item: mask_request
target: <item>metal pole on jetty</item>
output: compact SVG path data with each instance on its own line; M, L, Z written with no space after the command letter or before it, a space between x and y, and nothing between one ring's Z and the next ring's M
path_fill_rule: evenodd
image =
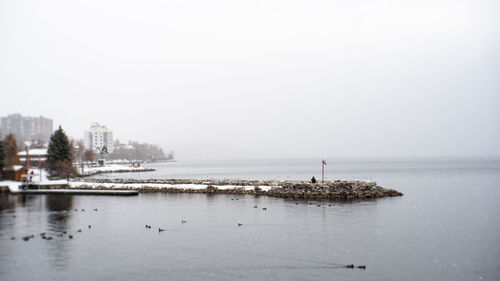
M29 149L29 146L26 146L26 161L28 173L29 173L30 165Z
M324 170L326 163L326 162L323 158L322 160L322 178L321 182L324 183Z

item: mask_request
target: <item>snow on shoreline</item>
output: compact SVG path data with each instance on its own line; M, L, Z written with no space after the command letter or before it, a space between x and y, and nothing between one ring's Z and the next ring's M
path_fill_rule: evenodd
M205 189L211 184L203 182L199 184L191 183L176 183L178 184L166 183L103 183L97 182L72 180L68 181L64 179L56 180L52 180L48 178L48 172L43 169L38 169L30 169L32 183L39 186L42 190L44 187L59 185L59 186L68 184L68 188L79 189L89 189L87 188L96 189L100 188L113 189L140 189L144 188L167 189L172 188L188 190L198 190ZM101 167L86 167L84 171L84 176L100 173L127 172L134 172L149 171L152 169L141 167L132 167L123 165L114 164ZM0 181L0 186L7 186L11 193L17 193L21 188L22 182L10 181ZM256 186L252 185L241 186L243 185L210 185L222 190L237 189L242 188L246 190L254 190ZM271 186L259 185L259 186L263 191L267 191L271 189Z
M82 174L83 176L94 175L100 173L104 173L123 172L134 172L149 171L153 171L154 169L142 167L141 166L137 167L130 166L117 164L112 164L101 167L84 167L84 170ZM79 168L79 172L81 173L81 171Z
M126 183L122 184L110 183L83 182L73 181L69 183L71 188L107 188L111 189L115 188L126 189L139 189L147 187L154 188L162 189L167 188L177 188L187 190L197 190L206 189L209 185L205 184L165 184L143 183ZM254 190L256 186L226 185L210 185L216 188L221 190L225 190L243 188L246 190ZM261 185L262 186L257 186L263 190L263 191L267 191L271 189L271 186L267 186Z
M132 183L125 184L107 183L87 182L69 181L69 188L76 189L98 189L102 188L109 189L137 189L146 188L165 189L172 188L188 190L198 190L205 189L210 185L204 184L166 184L140 183L130 184ZM211 185L215 187L220 190L224 190L237 189L242 188L246 190L254 190L255 186L227 185ZM8 186L10 192L15 193L19 192L21 183L14 181L1 181L0 185ZM44 184L46 186L53 185L64 185L67 183L66 180L59 180L55 181L50 181L42 183L42 189ZM273 187L269 186L260 185L259 188L264 191L268 191Z
M114 164L101 167L85 167L84 176L92 175L100 173L125 172L132 172L151 171L151 169L142 167L132 167L123 165ZM65 185L69 182L66 179L52 180L48 178L48 172L44 169L33 168L29 170L31 178L31 183L38 186L42 189L46 186ZM22 182L14 181L0 181L0 186L7 186L11 193L15 193L19 192ZM73 188L77 188L82 185L73 184L70 180L69 186ZM89 185L87 182L87 186Z
M132 189L137 190L150 188L159 190L166 189L197 190L202 190L212 186L220 190L231 190L242 189L246 191L255 190L256 187L263 191L268 191L275 187L282 187L282 184L277 181L267 184L266 181L261 181L256 185L252 181L238 182L230 181L225 183L223 182L195 181L190 183L185 181L184 182L156 183L139 182L133 183L102 182L80 179L82 180L75 179L68 181L64 179L60 180L51 180L47 177L48 173L44 170L35 169L31 169L32 174L32 183L40 186L41 189L51 186L60 186L68 184L68 188L77 189ZM101 173L150 171L153 169L141 167L135 167L116 164L112 164L102 167L85 167L84 176ZM9 181L0 181L0 186L7 186L12 193L20 192L21 182ZM374 183L373 181L363 180L360 182L369 183Z

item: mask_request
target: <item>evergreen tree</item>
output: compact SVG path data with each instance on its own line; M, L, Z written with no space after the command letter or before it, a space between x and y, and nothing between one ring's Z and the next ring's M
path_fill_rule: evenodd
M49 172L51 176L63 177L68 178L76 174L76 172L72 164L72 148L69 139L63 130L60 125L59 127L52 135L49 142L48 151L47 163Z
M3 141L3 148L5 156L4 165L6 166L19 165L20 161L17 152L17 142L15 137L13 134L9 134Z

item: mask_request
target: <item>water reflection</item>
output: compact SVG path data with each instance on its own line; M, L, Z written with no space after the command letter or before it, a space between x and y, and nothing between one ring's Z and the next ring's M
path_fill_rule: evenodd
M72 208L73 202L73 196L69 195L47 195L46 198L46 207L48 211L68 211Z
M0 212L4 211L5 210L14 209L14 207L16 204L16 202L15 202L17 198L12 196L8 196L10 195L6 193L0 193ZM1 219L1 215L0 217Z
M55 235L59 234L69 229L71 215L70 211L73 205L73 196L69 195L45 195L45 207L48 212L48 220L47 222L48 230ZM56 268L63 268L67 267L70 254L69 253L69 244L63 240L58 243L49 243L47 250L47 256L51 257L50 261Z
M13 207L16 208L26 208L31 211L42 211L43 209L43 196L33 195L27 194L24 194L20 195L14 195L12 196L18 199L16 200L17 204Z
M47 195L45 207L49 214L48 219L49 228L51 231L60 232L66 230L68 227L68 219L70 218L70 214L68 211L72 209L73 203L73 197L70 195Z
M0 193L0 234L3 234L3 231L8 229L12 227L15 215L14 214L14 209L19 200L15 200L19 198L9 196L8 194L4 193ZM6 214L8 214L9 213L8 217Z

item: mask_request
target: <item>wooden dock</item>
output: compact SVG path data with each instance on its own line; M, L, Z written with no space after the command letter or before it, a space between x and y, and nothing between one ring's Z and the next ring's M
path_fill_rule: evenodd
M14 193L19 194L53 194L76 195L105 195L110 196L108 195L117 196L134 196L140 193L136 190L105 190L83 189L28 189L26 190L20 190Z

